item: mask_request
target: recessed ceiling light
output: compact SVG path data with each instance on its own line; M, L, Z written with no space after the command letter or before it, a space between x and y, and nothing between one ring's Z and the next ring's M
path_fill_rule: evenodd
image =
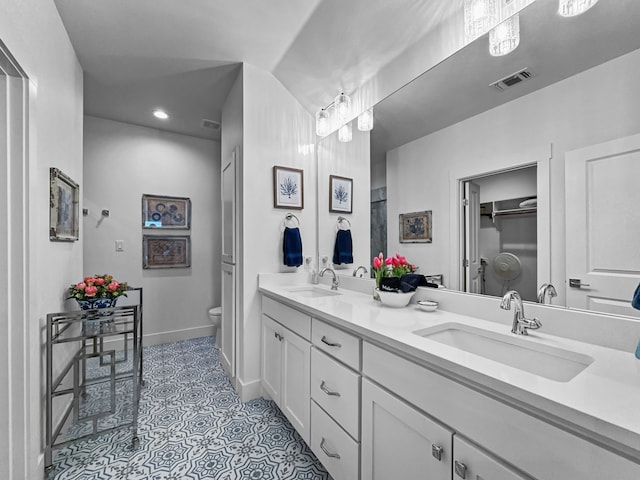
M158 109L157 109L153 111L153 115L157 118L160 119L165 120L169 118L169 116L165 111Z

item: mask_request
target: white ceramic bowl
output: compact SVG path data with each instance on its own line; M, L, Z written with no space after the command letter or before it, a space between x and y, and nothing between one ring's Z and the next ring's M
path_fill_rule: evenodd
M438 307L438 303L434 301L424 300L422 300L417 302L419 308L425 311L430 312L435 311Z
M376 292L378 295L382 304L392 307L405 307L409 303L415 292L406 292L408 293L382 291L376 288Z

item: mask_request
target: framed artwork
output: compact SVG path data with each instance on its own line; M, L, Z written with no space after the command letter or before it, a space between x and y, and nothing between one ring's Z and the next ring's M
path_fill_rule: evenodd
M273 166L274 193L274 208L299 209L303 209L304 205L304 187L303 170L279 166Z
M143 269L170 268L186 268L190 267L190 259L191 255L190 246L190 236L177 236L169 235L165 236L157 235L143 235Z
M400 243L432 243L432 211L427 211L403 214L399 214Z
M330 175L329 188L329 211L337 213L352 213L353 180L349 178L332 175Z
M143 194L142 199L142 224L143 228L166 229L190 229L191 213L191 203L190 198Z
M58 169L52 167L50 170L50 240L55 241L76 241L79 237L79 185Z

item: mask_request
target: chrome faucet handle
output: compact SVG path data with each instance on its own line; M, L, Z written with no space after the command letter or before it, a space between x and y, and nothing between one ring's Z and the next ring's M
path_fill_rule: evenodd
M358 272L361 270L363 271L363 275L366 275L368 272L367 268L363 266L359 266L355 269L354 270L352 276L355 277L356 277Z
M336 275L334 270L328 267L325 267L320 271L319 276L322 277L325 275L323 274L330 271L333 276L331 290L337 290L339 285L339 281Z
M540 288L538 292L537 298L537 302L543 304L545 303L546 295L549 295L550 299L557 296L557 292L554 286L548 283L544 283Z

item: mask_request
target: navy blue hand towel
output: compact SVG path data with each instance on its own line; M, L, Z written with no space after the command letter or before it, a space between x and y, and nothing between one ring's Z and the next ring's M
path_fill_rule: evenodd
M302 248L302 244L300 232L298 228L293 228L285 227L283 238L283 259L286 266L293 267L297 267L303 264Z
M632 302L632 306L636 309L640 310L640 284L639 284L636 289L633 296Z
M352 238L350 230L343 230L339 229L337 232L333 256L333 264L337 265L344 264L353 264L353 255Z

